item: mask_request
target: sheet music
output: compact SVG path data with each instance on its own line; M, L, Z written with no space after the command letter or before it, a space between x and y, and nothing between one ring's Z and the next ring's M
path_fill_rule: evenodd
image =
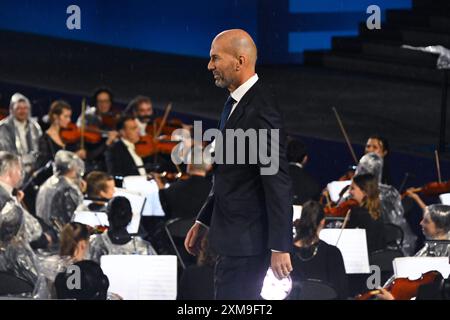
M138 233L141 217L146 201L146 197L139 193L127 190L120 188L115 188L114 197L118 196L122 196L127 198L130 202L132 209L133 214L132 219L127 227L127 231L131 234L135 234Z
M107 255L101 257L101 266L103 271L108 277L110 284L109 291L118 294L126 300L175 300L177 295L177 260L176 256L152 255L154 256L138 255Z
M430 271L439 271L445 279L448 277L450 273L449 257L401 257L399 258L395 258L393 262L394 274L396 278L400 277L404 278L408 278L412 280L417 279L423 274Z
M346 180L348 181L335 181L328 183L327 187L328 193L329 191L330 198L333 202L337 202L338 201L340 197L339 195L340 193L343 189L351 184L351 180Z
M323 229L319 235L320 239L327 243L338 247L343 257L345 268L347 274L364 273L370 273L369 259L368 254L366 235L365 229Z
M142 214L144 216L155 216L164 217L165 215L160 203L159 196L159 190L157 185L155 181L153 180L148 181L146 177L140 176L126 176L123 181L123 188L130 191L137 192L146 197L146 202Z
M108 215L104 212L82 211L75 211L74 214L72 221L84 224L90 226L94 228L98 226L109 226Z
M442 204L446 205L450 205L450 193L444 193L446 194L441 194L439 197Z

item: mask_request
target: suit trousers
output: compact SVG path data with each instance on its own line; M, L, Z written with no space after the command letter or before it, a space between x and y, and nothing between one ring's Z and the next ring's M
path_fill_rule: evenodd
M242 257L226 256L218 256L216 262L214 278L215 296L215 300L261 300L260 294L266 274L270 264L270 250L260 255Z

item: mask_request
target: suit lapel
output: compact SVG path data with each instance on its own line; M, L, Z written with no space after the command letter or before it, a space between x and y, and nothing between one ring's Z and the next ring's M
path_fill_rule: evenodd
M239 120L244 114L245 108L251 101L256 92L260 80L258 80L249 90L242 98L239 102L226 123L222 131L222 132L226 129L235 128L236 125Z

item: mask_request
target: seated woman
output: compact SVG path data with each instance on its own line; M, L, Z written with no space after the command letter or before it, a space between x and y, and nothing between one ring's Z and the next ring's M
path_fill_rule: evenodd
M38 279L34 291L34 297L38 299L47 299L56 298L56 294L54 290L54 282L57 274L66 270L68 266L76 262L84 260L88 256L89 240L89 234L87 226L76 222L72 222L65 225L60 234L60 242L59 255L45 256L38 256Z
M83 192L85 188L85 184L81 177L84 175L84 162L75 154L69 151L59 150L55 157L55 162L53 167L54 173L40 188L36 200L36 215L40 218L49 226L55 227L58 232L67 223L71 221L72 216L75 210L83 202Z
M450 257L450 243L440 243L439 240L450 240L450 206L441 204L434 204L425 207L423 218L420 224L422 227L422 231L427 239L428 240L436 240L436 243L430 242L426 243L424 247L415 254L416 257ZM380 287L381 294L377 295L377 299L388 300L392 300L395 298L385 289ZM392 277L387 281L387 285L396 278Z
M157 254L150 243L137 236L131 236L126 229L132 218L132 211L130 203L128 199L124 197L115 197L109 201L107 209L109 224L109 229L108 231L93 238L91 242L90 254L93 261L100 263L101 256L110 254L121 255L131 254L150 255L155 255Z
M441 204L433 204L425 207L422 221L420 223L423 232L427 240L437 240L436 244L428 242L424 247L415 254L415 256L432 256L437 257L446 256L450 256L450 244L439 243L439 240L450 240L450 206Z
M413 233L409 224L404 215L404 209L402 205L401 196L399 192L392 186L381 183L382 179L383 159L377 154L373 152L364 155L360 160L354 175L367 174L373 174L377 179L379 183L380 202L381 208L381 214L384 223L391 223L400 227L404 233L404 238L402 250L407 255L412 255L415 251L417 236Z
M57 152L60 150L67 150L74 151L80 158L84 159L86 156L86 150L76 150L78 145L67 145L62 139L60 134L61 130L67 128L71 121L72 109L70 105L66 102L61 100L57 100L52 103L48 115L48 120L50 124L49 129L39 138L39 154L37 162L38 168L43 167L50 161L54 160ZM42 181L37 181L38 184L46 180L51 174L50 167L37 178Z
M363 174L361 175L356 175L353 179L350 188L350 194L352 198L358 202L359 206L352 208L349 215L349 219L346 225L347 228L360 228L366 230L368 253L385 248L384 233L384 228L383 221L381 217L380 199L378 186L378 182L374 175L370 174Z
M299 281L309 279L316 279L324 281L332 285L336 291L339 299L346 299L348 292L348 283L343 260L341 253L337 247L330 245L319 239L319 234L325 223L323 207L317 201L309 201L304 204L302 211L301 218L295 221L296 236L294 241L294 248L291 260L292 260L293 269L291 276L294 281Z

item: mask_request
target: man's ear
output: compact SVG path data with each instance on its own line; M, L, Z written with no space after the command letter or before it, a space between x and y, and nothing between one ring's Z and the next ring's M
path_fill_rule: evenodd
M239 71L246 62L246 60L247 60L245 56L242 55L238 57L238 60L236 66L236 71Z

